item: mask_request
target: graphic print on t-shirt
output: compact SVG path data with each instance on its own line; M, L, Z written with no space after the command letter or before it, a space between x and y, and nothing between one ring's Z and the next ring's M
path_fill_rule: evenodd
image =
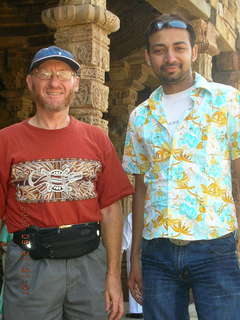
M16 188L16 197L17 201L34 203L46 201L48 202L80 200L92 199L96 197L95 182L98 174L102 168L101 162L96 160L78 159L46 159L17 163L12 166L11 179L11 183L15 184Z

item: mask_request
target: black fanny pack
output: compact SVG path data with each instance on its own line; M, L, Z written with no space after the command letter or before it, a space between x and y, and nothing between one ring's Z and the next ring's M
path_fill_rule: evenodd
M14 232L13 237L13 241L19 245L24 250L29 252L30 256L34 259L48 258L53 259L76 258L82 256L91 252L98 248L100 240L100 225L96 221L91 223L87 223L69 226L63 226L56 228L40 228L36 226L31 226L22 231Z

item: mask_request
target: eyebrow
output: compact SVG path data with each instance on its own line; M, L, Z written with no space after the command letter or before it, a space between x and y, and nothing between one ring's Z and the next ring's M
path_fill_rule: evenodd
M162 43L156 43L151 46L152 48L157 47L166 47L166 45ZM178 41L172 44L175 45L183 45L181 44L187 45L187 42L185 41Z

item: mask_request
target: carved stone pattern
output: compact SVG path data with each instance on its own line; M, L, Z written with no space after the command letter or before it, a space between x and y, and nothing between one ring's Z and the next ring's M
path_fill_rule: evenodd
M28 64L26 50L17 51L17 49L13 49L15 50L9 51L7 65L3 64L1 66L1 74L2 72L1 78L3 85L7 89L1 90L1 96L4 101L4 108L6 111L3 119L7 124L10 124L17 121L19 118L19 113L22 109L23 113L20 118L23 119L28 116L29 112L24 112L24 109L22 97L24 91L25 83L26 67ZM8 114L9 118L9 123L6 118Z
M75 50L77 51L76 55L78 59L80 64L97 66L107 71L109 70L109 53L105 48L99 47L99 45L93 42L91 43L81 43L77 49Z
M108 23L106 27L106 29L108 32L108 34L112 32L111 30L112 30L116 31L120 28L120 23L118 19L115 15L111 14L111 12L107 11L105 11L105 17L107 18L105 18ZM118 29L116 30L114 29L116 29L116 25L119 25Z
M22 89L25 83L25 79L26 67L27 64L26 59L23 55L19 54L18 55L14 55L10 57L9 58L9 63L8 61L9 66L8 71L4 73L4 77L3 80L6 88L10 89L14 89L19 90L17 89Z
M209 43L207 37L207 22L201 19L197 19L199 20L195 20L191 21L191 23L193 27L196 34L196 43L198 44L199 48L199 53L202 53L207 52L209 45Z
M96 6L98 6L106 8L106 0L60 0L59 3L61 5L81 5L90 4Z
M101 27L101 29L105 30L107 34L118 30L120 26L119 18L104 8L99 6L95 6L90 4L76 5L66 5L45 10L42 13L42 22L50 28L54 29L58 29L67 26L82 25L92 23Z
M212 67L212 56L208 55L210 54L204 53L206 54L201 54L199 55L197 60L194 64L194 65L193 69L202 75L207 79L211 81L212 79L212 73L211 75Z
M56 44L60 46L64 47L72 52L77 58L80 64L97 66L107 71L109 70L109 50L108 43L109 45L109 40L106 34L101 29L94 27L79 26L73 30L69 28L60 29L56 34ZM69 44L69 37L72 40ZM74 36L71 36L73 32Z
M21 99L22 105L21 109L17 112L17 117L20 121L21 120L28 118L31 114L33 110L33 107L32 100L27 90L25 90L24 94Z
M92 99L92 103L93 107L95 107L99 109L103 112L106 112L108 109L108 99L109 89L108 87L98 83L94 81L92 81L92 96L91 94Z
M108 121L105 120L100 118L99 116L95 116L94 114L85 114L80 112L81 109L76 109L72 108L70 112L73 116L81 121L97 126L103 129L107 132L108 132Z
M88 117L92 116L97 118L101 118L102 116L102 112L96 109L91 109L87 107L83 107L79 108L77 102L77 100L75 100L75 101L71 107L70 110L71 114L79 116L88 116Z
M215 27L209 22L207 22L201 19L197 19L197 20L190 21L192 25L196 34L196 42L198 45L198 52L201 53L207 53L211 55L216 55L220 52L219 51L217 43L217 32Z
M56 41L66 41L66 40L74 43L89 41L95 41L101 45L102 46L108 48L110 42L108 37L107 36L105 31L103 30L98 26L91 23L88 23L90 24L67 27L63 27L58 29L55 34Z
M80 77L81 79L96 80L101 81L99 82L104 83L105 77L105 71L102 69L98 67L93 67L82 65L81 68L80 73Z
M83 79L80 83L79 91L76 95L76 99L78 104L81 106L87 106L91 108L95 108L103 112L107 111L108 103L108 96L109 88L101 84L94 81L84 80Z
M137 97L137 92L134 90L130 89L126 87L127 88L119 89L112 89L110 92L109 100L111 105L133 105L136 103ZM116 109L118 108L113 108Z

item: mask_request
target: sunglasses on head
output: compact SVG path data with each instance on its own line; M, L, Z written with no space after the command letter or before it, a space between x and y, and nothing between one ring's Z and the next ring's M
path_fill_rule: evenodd
M155 22L153 25L153 29L157 30L161 30L166 27L177 28L183 29L187 29L188 27L188 25L184 22L180 20L171 20L173 21L163 22Z

